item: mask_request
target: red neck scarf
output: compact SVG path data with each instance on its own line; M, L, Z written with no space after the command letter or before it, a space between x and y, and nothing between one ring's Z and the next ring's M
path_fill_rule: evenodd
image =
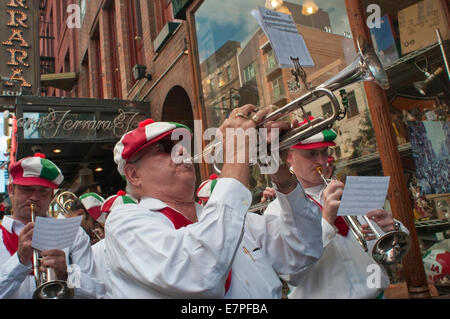
M15 232L11 233L5 229L3 225L0 225L1 231L2 229L2 234L3 242L9 253L12 255L18 250L18 243L19 239L18 235L14 233Z
M339 234L345 237L348 234L349 228L342 216L337 216L336 220L334 222L334 227L335 225L338 229L338 234ZM307 194L308 197L319 206L322 211L324 207L311 196Z
M185 217L180 213L171 208L167 206L159 211L169 219L173 224L176 230L180 228L194 223ZM225 285L225 293L227 292L230 287L232 274L232 273L231 269L226 280Z

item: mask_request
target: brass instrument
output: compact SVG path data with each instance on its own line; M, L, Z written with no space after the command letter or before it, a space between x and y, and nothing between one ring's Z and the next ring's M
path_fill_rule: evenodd
M271 201L268 200L264 202L257 203L249 207L248 212L255 213L262 213L266 207L270 204Z
M373 50L365 48L358 40L358 53L353 62L334 76L322 84L312 89L302 96L264 117L257 127L263 127L263 125L270 121L276 121L294 111L301 109L307 121L305 124L293 129L280 137L278 150L284 150L311 136L331 127L336 120L340 120L343 112L340 108L339 102L333 92L347 85L363 81L369 81L377 83L382 89L388 89L389 85L386 73L381 63ZM316 100L322 96L326 96L330 99L333 110L332 115L325 119L319 116L311 121L302 107ZM189 158L184 159L183 163L187 166L191 165L203 156L220 150L221 146L221 141L208 145L201 153ZM220 174L220 171L215 164L214 167Z
M56 218L59 213L64 216L67 217L68 213L69 215L73 207L71 207L74 202L74 201L78 199L76 195L73 193L68 191L64 191L56 194L53 199L50 205L49 212L50 215Z
M385 234L379 232L371 220L366 216L362 216L364 220L368 225L370 229L376 237L376 241L371 252L372 258L378 263L382 265L390 265L400 263L403 258L409 251L411 244L411 240L409 234L398 229L384 233ZM356 216L341 216L349 227L355 237L366 253L368 251L367 242L362 231L361 225ZM326 186L329 184L331 180L324 177L322 170L320 166L315 169L321 177Z
M79 201L78 197L73 193L69 191L63 191L63 192L56 194L50 205L50 209L49 214L56 217L59 213L66 217L74 210L73 206L76 201ZM87 229L88 227L82 223L82 227L90 237L91 244L94 244L104 238L98 234L100 233L104 233L104 227L99 223L95 221L95 227L91 229ZM95 228L100 228L100 232Z
M40 271L40 267L42 258L40 253L37 249L33 249L33 272L35 277L36 283L36 289L33 294L33 299L73 299L74 290L68 287L67 282L62 280L58 280L56 274L55 269L48 267L45 273ZM35 204L30 204L31 214L31 220L34 224L35 220Z

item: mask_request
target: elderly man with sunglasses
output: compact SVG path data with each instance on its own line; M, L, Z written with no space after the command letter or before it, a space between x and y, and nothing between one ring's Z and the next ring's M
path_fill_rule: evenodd
M272 177L277 186L277 194L282 202L283 213L279 216L263 216L247 213L252 198L249 189L249 156L244 156L244 163L237 160L240 152L248 152L248 139L245 146L234 142L234 149L227 148L231 143L225 132L231 128L253 129L269 110L265 109L257 111L254 105L246 105L232 111L229 117L219 129L223 133L224 157L234 159L223 164L221 176L210 199L204 207L195 202L195 172L193 166L175 162L172 158L168 140L176 130L186 133L189 129L177 123L143 121L137 129L124 135L115 147L114 154L118 170L127 180L127 192L140 203L122 205L112 210L106 222L105 253L104 258L108 269L112 298L281 298L280 282L274 270L280 274L287 274L300 269L316 261L322 253L320 218L316 207L307 200L302 188L293 177L284 163ZM270 128L285 128L285 123L271 123ZM247 244L241 249L240 243L244 236Z

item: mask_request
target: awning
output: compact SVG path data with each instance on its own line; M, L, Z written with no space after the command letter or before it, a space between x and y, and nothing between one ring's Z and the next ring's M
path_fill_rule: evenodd
M77 72L66 72L64 73L42 74L41 77L41 85L45 87L53 87L64 90L69 91L71 90L77 81L78 77L76 73Z

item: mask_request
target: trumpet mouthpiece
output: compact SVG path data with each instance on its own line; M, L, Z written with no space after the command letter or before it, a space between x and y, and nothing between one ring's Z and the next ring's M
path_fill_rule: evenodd
M317 166L319 167L315 167L317 168L315 169L318 174L322 175L323 174L322 167L321 166Z

